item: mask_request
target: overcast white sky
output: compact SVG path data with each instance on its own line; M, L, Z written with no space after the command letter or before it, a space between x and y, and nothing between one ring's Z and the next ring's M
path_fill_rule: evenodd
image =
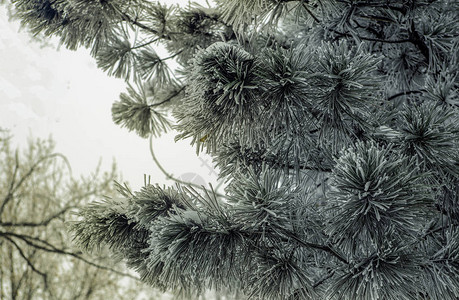
M56 142L56 150L68 157L75 175L86 174L93 171L101 158L103 169L107 170L115 159L124 178L135 190L143 185L143 174L152 175L152 182L174 184L164 178L150 157L148 141L140 138L136 134L114 124L111 118L111 104L118 99L119 93L125 91L125 84L122 80L109 77L95 66L95 62L87 50L69 51L63 48L58 51L51 47L41 48L38 43L31 42L27 33L19 31L19 22L9 22L4 7L0 5L0 127L10 129L14 137L14 144L25 145L28 137L41 138L52 137ZM167 170L177 176L189 173L197 173L206 181L215 182L216 174L212 173L203 161L211 165L211 159L202 155L200 159L189 145L189 141L174 143L174 133L163 136L154 142L157 156ZM160 1L169 3L180 1Z

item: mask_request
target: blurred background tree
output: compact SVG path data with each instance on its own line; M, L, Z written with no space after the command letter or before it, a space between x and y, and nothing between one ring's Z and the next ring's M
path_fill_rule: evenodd
M109 258L107 250L101 251L99 257L92 257L80 251L73 245L66 228L66 222L76 219L75 210L96 199L114 195L113 182L118 176L114 163L113 169L103 173L98 168L88 177L73 178L70 167L64 155L54 152L54 142L50 140L30 140L27 149L12 149L11 142L12 137L8 135L7 131L3 131L0 141L0 293L0 299L108 299L142 299L159 299L159 294L141 285L137 277L116 266L114 260Z

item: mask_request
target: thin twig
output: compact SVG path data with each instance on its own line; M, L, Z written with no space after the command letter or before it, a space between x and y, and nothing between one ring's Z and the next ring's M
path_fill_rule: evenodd
M326 275L320 279L315 283L313 284L313 288L316 288L330 278L335 274L335 271L333 270Z
M334 29L331 29L331 31L339 35L349 37L358 37L359 39L376 42L387 43L391 44L404 43L408 43L413 41L410 39L391 40L381 39L377 38L365 37L358 35L353 35L349 33L345 33L338 31Z
M424 239L428 236L438 232L449 228L453 226L459 226L459 224L446 224L448 225L441 226L431 230L427 231L422 237L422 239Z
M391 96L387 98L388 101L392 100L398 97L412 94L420 94L426 90L415 90L413 91L404 91Z
M184 90L186 86L182 86L182 87L166 99L158 103L156 103L149 105L149 107L153 107L158 106L170 101L177 96Z
M5 223L0 222L0 226L7 227L35 227L46 226L53 220L57 218L65 213L70 209L75 208L75 206L69 206L59 211L53 215L48 217L48 218L37 223L38 222L20 222L16 223L12 222L3 222Z
M0 222L1 220L1 215L8 202L12 199L14 194L20 187L25 181L28 177L30 177L38 166L39 164L48 159L54 158L55 157L59 157L63 158L67 165L69 163L68 162L67 158L63 155L59 153L53 153L51 154L43 157L37 160L30 168L27 172L20 180L14 187L14 185L16 173L19 166L17 154L16 155L16 167L13 175L14 177L12 181L8 192L0 207ZM68 166L71 174L71 169L69 165Z
M154 34L158 36L161 40L162 39L170 40L170 37L144 24L139 22L136 20L131 18L128 14L120 12L122 19L134 25L135 25L144 30Z
M291 238L300 244L300 245L311 248L316 249L322 250L331 254L335 257L342 262L346 264L349 264L348 260L329 245L322 245L304 241L299 238L294 234L290 232L283 232L285 233L287 237Z
M313 19L318 23L320 23L320 21L308 8L304 2L303 1L302 5L304 8Z
M178 53L173 54L168 57L161 59L163 61L171 59L181 54L184 50L181 50L177 52Z
M308 170L320 172L325 172L329 173L332 172L332 168L326 168L318 166L313 166L303 165L301 164L297 166L291 164L278 162L278 160L274 158L261 157L260 156L259 161L264 162L271 164L273 164L282 168L295 169L297 168L301 170Z
M1 206L0 209L0 223L2 218L2 213L8 202L12 199L14 186L15 184L17 174L19 167L18 151L16 149L15 156L15 167L10 185L8 189L7 195L3 201Z
M155 154L153 148L153 135L150 135L150 153L153 160L156 165L160 170L166 177L166 178L175 182L181 184L194 187L214 194L220 197L226 198L226 195L221 194L219 193L213 192L207 189L203 186L200 186L191 182L184 181L176 178L171 174L167 172L164 168L160 163Z
M141 44L138 45L130 48L130 50L133 50L147 46L158 41L161 38L156 38L148 42Z

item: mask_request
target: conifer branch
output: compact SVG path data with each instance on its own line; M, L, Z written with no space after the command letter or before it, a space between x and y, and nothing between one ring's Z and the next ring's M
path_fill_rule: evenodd
M121 15L122 19L133 25L134 25L146 31L158 36L159 39L163 39L170 40L170 37L164 34L163 34L156 30L140 22L135 19L132 19L129 15L125 13L121 13Z
M426 91L424 90L415 90L411 91L406 91L400 92L391 96L386 99L389 101L390 101L401 96L404 96L414 94L421 94Z
M356 37L362 40L369 41L384 43L393 44L407 43L412 42L412 39L404 39L392 40L382 39L376 38L366 37L356 34L344 33L334 29L331 29L331 31L341 36L348 37Z
M336 258L340 261L346 264L346 266L350 262L341 254L330 245L322 245L310 242L304 241L298 237L293 233L288 231L284 231L281 233L285 235L285 236L294 240L299 244L305 247L310 248L321 250L322 250L330 254Z
M169 102L174 98L180 94L186 87L185 85L183 86L167 98L164 100L158 103L154 103L148 106L152 107L159 106L165 103Z
M415 26L414 21L413 19L410 20L410 24L409 37L410 37L409 41L415 45L423 55L425 58L428 63L430 60L430 52L429 48L423 40L420 35L416 30Z
M327 274L320 279L312 285L314 289L315 288L316 288L325 282L329 279L334 276L335 272L336 271L332 270L327 273L329 274Z
M310 10L304 2L302 0L302 5L303 7L314 20L318 23L320 23L320 20L316 17L312 11L310 11Z
M223 287L240 291L246 296L265 300L290 299L411 299L416 297L451 300L459 295L458 243L456 178L458 174L459 125L457 109L458 45L457 4L453 1L410 1L362 0L310 1L220 0L217 8L197 6L181 10L159 5L136 7L137 2L122 6L126 11L107 14L99 31L97 20L89 18L90 32L100 33L94 37L78 30L80 12L75 14L73 26L63 27L60 6L46 16L34 15L33 5L23 9L26 21L34 23L34 31L58 33L69 48L102 44L97 54L102 67L119 76L129 78L133 70L140 80L149 80L161 90L152 97L143 86L139 93L130 87L112 109L114 121L150 139L151 159L167 179L184 186L165 190L149 184L137 193L121 188L122 198L90 206L84 212L75 236L81 246L89 248L107 244L115 255L123 254L149 284L187 293ZM170 122L156 108L174 109L180 139L191 138L198 151L206 151L214 156L223 178L227 179L226 199L220 203L214 190L181 180L165 170L154 153L152 136L170 128ZM6 220L0 233L20 246L26 245L41 251L79 257L79 253L34 236L17 234L13 229L45 226L65 212L55 211L35 222ZM1 199L0 214L15 196L24 171L12 161L6 197ZM122 39L110 34L116 20L143 35L140 42L130 43L129 35ZM149 45L164 41L170 53L162 60ZM175 58L181 67L173 80L164 61ZM407 106L398 100L405 96L417 100ZM245 32L238 37L228 25ZM262 24L270 24L273 32L264 31ZM380 110L381 94L386 102Z
M158 38L153 39L148 42L131 47L130 50L135 50L140 48L145 47L156 42L160 40L161 38L158 37Z

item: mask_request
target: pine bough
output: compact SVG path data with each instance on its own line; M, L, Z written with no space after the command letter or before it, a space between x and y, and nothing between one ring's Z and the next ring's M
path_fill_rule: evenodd
M107 246L151 285L192 298L209 289L224 291L241 299L415 299L450 300L459 298L459 66L459 2L443 0L345 0L290 1L286 0L218 0L214 8L193 5L183 8L145 1L47 0L15 0L17 16L35 33L56 34L67 48L90 47L101 69L133 83L113 106L113 121L143 136L158 135L172 127L179 131L178 139L189 138L197 150L210 152L220 172L220 180L227 182L224 196L210 189L196 190L188 186L162 187L148 184L136 193L119 184L120 198L96 202L81 211L82 220L72 225L75 239L83 249L92 249ZM172 55L162 59L152 47L160 42ZM166 62L174 58L181 68L172 73Z

